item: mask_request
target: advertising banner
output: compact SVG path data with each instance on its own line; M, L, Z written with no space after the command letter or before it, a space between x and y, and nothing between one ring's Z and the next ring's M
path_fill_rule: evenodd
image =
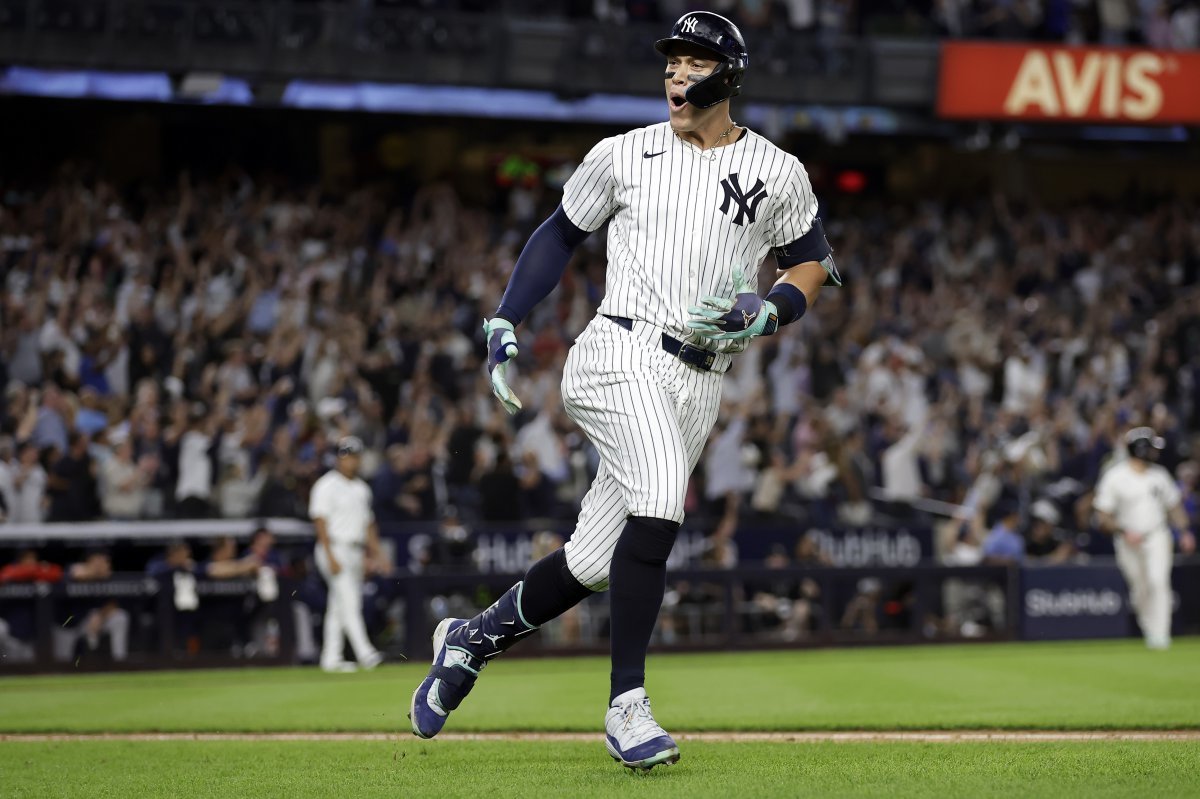
M967 119L1002 119L1123 124L1200 124L1200 52L1159 51L1124 48L1052 46L958 42L946 42L941 47L937 108L941 117Z
M1133 631L1125 582L1116 566L1065 566L1025 567L1021 569L1021 614L1020 637L1029 640L1125 637Z
M748 524L740 527L734 539L739 563L745 565L759 563L776 547L782 547L790 558L794 557L796 544L802 534L812 533L819 549L836 567L909 567L931 562L933 555L933 533L929 527L852 527L810 530L784 526L756 527ZM458 548L457 564L444 563L440 553L444 551L437 532L407 533L385 527L381 532L395 543L397 564L420 571L424 564L468 566L485 573L518 573L527 569L533 558L533 533L526 530L481 528L467 532L463 546ZM679 533L669 564L671 568L685 568L699 563L709 545L706 532L685 526ZM570 529L550 530L565 540L570 534Z
M1127 586L1117 567L1109 564L1026 567L1021 568L1021 614L1020 637L1029 640L1069 639L1122 637L1138 633L1133 611L1129 604ZM1175 565L1172 574L1173 633L1178 634L1194 633L1200 626L1200 563Z

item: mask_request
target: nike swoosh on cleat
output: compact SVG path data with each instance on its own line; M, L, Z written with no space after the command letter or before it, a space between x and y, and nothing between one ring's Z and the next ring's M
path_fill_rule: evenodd
M645 159L649 159L665 154L666 150L655 153L651 153L644 151L643 158Z
M514 620L508 621L501 621L502 625L515 625L515 618Z

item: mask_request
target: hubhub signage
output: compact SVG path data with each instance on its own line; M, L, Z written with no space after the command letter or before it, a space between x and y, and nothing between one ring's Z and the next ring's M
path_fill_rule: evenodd
M1116 566L1048 566L1021 568L1021 637L1025 639L1061 639L1123 637L1131 632L1131 610L1128 605L1127 590L1123 579Z
M1124 124L1200 124L1200 53L1133 49L946 42L942 46L939 72L938 113L942 117L974 119L1009 119Z

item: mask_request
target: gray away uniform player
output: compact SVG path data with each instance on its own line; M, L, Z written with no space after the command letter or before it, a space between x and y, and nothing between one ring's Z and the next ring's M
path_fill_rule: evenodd
M533 564L523 579L488 609L471 620L445 619L435 628L433 667L413 695L410 715L414 734L427 738L437 734L490 659L596 591L610 591L612 681L605 724L608 754L629 768L644 769L679 760L676 742L654 721L644 687L646 652L665 590L665 565L683 517L687 482L717 416L723 374L749 342L801 317L824 284L840 285L806 172L798 160L730 119L728 99L738 92L749 59L739 30L722 16L699 11L685 15L655 48L665 56L669 121L606 139L593 148L565 186L562 204L533 235L522 252L496 315L484 324L493 392L511 414L522 407L505 380L508 363L519 352L514 327L556 286L575 247L590 233L608 223L606 292L598 313L569 350L561 388L565 410L598 448L602 463L582 506L576 529L564 548ZM775 253L781 274L765 298L756 293L757 266L769 252Z
M1172 605L1171 575L1173 542L1168 522L1173 522L1180 531L1180 548L1186 555L1195 550L1195 539L1188 527L1188 519L1181 503L1182 495L1168 470L1153 461L1165 444L1149 427L1139 427L1127 432L1126 442L1129 458L1115 463L1104 472L1096 489L1093 505L1100 515L1101 528L1114 535L1117 563L1129 587L1130 599L1147 646L1152 649L1169 649Z

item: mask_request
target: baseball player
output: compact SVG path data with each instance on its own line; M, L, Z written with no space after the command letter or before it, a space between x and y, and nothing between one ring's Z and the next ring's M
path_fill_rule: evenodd
M320 667L327 672L354 672L357 666L343 659L344 637L348 638L359 666L368 669L376 667L383 659L368 638L362 613L362 593L366 563L377 561L379 552L379 535L372 509L372 493L367 483L357 476L364 444L357 437L347 436L338 441L336 467L317 480L311 492L309 512L313 520L317 538L315 557L317 566L328 586Z
M1180 550L1187 555L1195 550L1195 537L1188 528L1188 520L1181 501L1181 493L1168 470L1154 462L1165 443L1148 426L1131 429L1126 435L1125 442L1129 457L1109 467L1102 476L1096 490L1093 505L1098 512L1101 529L1114 536L1117 563L1130 588L1130 600L1149 649L1164 650L1169 648L1172 606L1171 575L1173 542L1168 520L1180 531Z
M413 694L410 715L414 734L427 739L437 734L471 689L486 662L596 591L610 590L612 681L605 724L608 754L629 768L644 770L679 760L678 746L653 718L644 685L646 653L665 590L665 565L684 514L685 488L718 413L723 372L753 338L771 335L803 315L824 284L841 285L806 172L797 159L731 119L729 99L739 92L749 59L741 34L730 21L714 13L685 14L655 47L664 57L669 121L601 140L566 183L562 203L531 237L520 256L496 314L484 323L493 393L511 414L522 406L507 382L507 368L519 349L514 329L558 282L574 250L589 233L608 223L606 292L597 314L566 356L562 386L564 409L597 446L602 462L582 506L575 531L565 547L536 562L521 580L482 614L468 620L445 619L435 628L433 668ZM755 285L758 265L770 251L781 269L775 285L761 298Z

